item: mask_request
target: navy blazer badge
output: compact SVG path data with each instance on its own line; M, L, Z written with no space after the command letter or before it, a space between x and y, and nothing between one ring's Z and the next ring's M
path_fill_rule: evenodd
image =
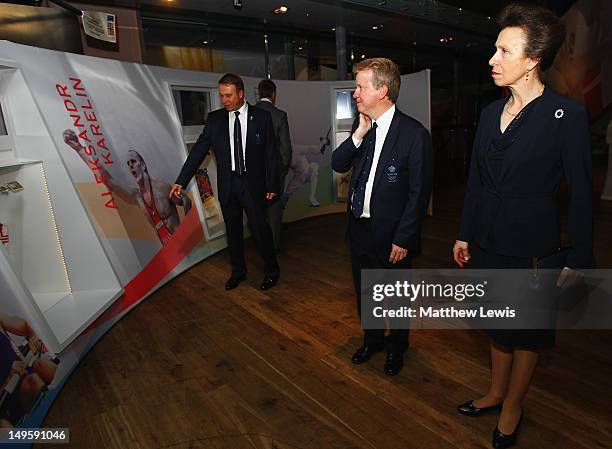
M387 168L387 172L386 173L388 182L393 183L397 182L398 176L397 168L393 165L389 165Z

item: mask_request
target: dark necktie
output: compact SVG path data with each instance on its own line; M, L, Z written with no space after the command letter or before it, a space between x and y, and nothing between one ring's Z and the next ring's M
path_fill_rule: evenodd
M359 218L363 213L366 187L373 161L376 139L376 131L377 125L375 122L367 137L367 141L363 142L365 146L364 150L365 152L365 159L361 173L357 174L359 176L355 184L354 192L352 198L352 212L355 218Z
M240 111L235 111L234 134L234 160L235 172L241 175L246 171L244 162L241 131L241 124L239 118Z

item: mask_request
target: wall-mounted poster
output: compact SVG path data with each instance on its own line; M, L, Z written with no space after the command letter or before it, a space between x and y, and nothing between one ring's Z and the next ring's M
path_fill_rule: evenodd
M319 170L329 156L331 127L325 132L321 132L318 143L308 144L292 144L293 151L290 168L286 178L286 182L285 191L283 195L283 201L285 206L293 194L304 185L308 185L308 207L319 207L321 203L317 198L317 191L319 179Z

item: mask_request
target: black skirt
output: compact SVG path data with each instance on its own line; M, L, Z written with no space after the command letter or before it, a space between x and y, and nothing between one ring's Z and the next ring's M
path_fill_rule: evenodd
M509 348L532 350L550 349L555 346L555 329L490 329L485 331L490 338L497 344ZM488 249L483 248L478 245L474 245L475 247L471 254L472 258L467 268L472 269L532 269L532 258L506 256L498 254Z

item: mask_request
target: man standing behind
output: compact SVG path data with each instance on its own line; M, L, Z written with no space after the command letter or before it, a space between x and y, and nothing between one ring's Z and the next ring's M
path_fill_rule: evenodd
M282 196L285 183L285 179L290 167L292 155L292 151L287 114L283 111L275 106L276 100L276 86L272 80L264 79L259 83L258 88L260 101L254 105L271 113L277 147L280 157L281 173L280 182L281 190L278 197L271 203L268 209L268 215L273 235L274 245L277 252L280 248L280 237L282 225L283 206L282 201Z
M406 269L411 268L413 258L419 253L421 223L425 214L432 188L433 172L432 151L429 133L419 122L399 111L395 106L400 90L400 73L395 63L385 57L362 60L353 67L357 87L353 96L356 100L359 114L352 127L352 135L332 153L332 169L341 174L353 169L348 198L348 232L350 243L352 269L357 298L358 311L361 317L361 269ZM408 344L408 329L390 329L384 373L394 375L400 372L403 366L403 356ZM354 364L366 363L373 354L385 348L384 329L364 329L364 342L351 359Z
M267 112L251 106L244 100L244 83L238 75L226 74L219 81L219 95L224 108L209 113L207 122L202 133L194 145L169 195L180 199L185 188L200 166L211 146L216 157L219 200L226 226L232 273L225 286L226 290L235 289L246 277L246 263L244 257L243 212L245 212L259 250L265 264L265 275L260 289L265 290L272 288L279 279L279 268L276 258L271 230L266 220L266 202L276 197L280 191L280 171L271 115Z

